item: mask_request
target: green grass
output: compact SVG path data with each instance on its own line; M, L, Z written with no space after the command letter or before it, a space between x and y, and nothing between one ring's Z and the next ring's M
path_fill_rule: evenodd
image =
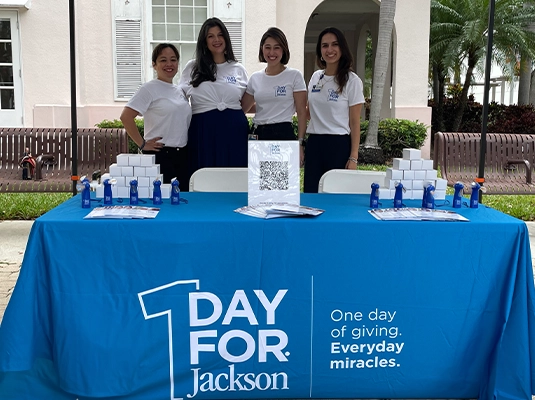
M60 204L71 197L72 193L0 193L0 220L32 220L36 218ZM526 221L535 221L535 195L483 195L483 204L489 206L519 219ZM387 167L386 165L360 165L358 169L367 170L385 171ZM453 190L449 187L448 194L453 194Z

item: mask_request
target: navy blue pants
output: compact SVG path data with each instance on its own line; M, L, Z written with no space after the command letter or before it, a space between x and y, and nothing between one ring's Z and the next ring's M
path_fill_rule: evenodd
M179 187L181 191L189 191L189 180L190 176L188 171L188 147L186 146L182 148L166 147L161 148L160 151L143 151L143 154L154 154L156 159L155 163L160 165L160 173L163 174L163 183L170 183L172 178L177 178L179 182Z
M292 124L289 122L280 123L261 125L257 126L254 133L258 135L258 140L298 140L294 132Z
M350 135L318 134L310 134L307 140L305 150L304 193L317 193L320 179L325 172L334 169L345 169L351 150L351 140Z

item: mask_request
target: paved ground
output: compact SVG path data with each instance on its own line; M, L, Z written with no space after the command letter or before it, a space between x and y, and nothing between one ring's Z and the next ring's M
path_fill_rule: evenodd
M16 282L21 264L23 259L28 237L33 221L0 221L0 321L1 321L6 307ZM529 232L532 258L532 263L535 267L535 222L527 222Z

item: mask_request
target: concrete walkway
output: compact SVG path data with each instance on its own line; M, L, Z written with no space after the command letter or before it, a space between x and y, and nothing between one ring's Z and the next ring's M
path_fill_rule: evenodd
M29 233L32 227L33 221L0 221L0 321L1 321L6 307L18 277L19 271L24 255ZM535 265L535 222L527 222L530 238L530 243L532 258L532 264Z

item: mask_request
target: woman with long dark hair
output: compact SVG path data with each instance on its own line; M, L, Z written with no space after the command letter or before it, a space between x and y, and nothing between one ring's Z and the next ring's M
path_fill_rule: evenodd
M360 141L360 114L364 101L362 80L352 71L353 59L346 40L342 32L336 28L331 27L323 30L319 35L316 48L316 62L320 69L313 74L310 80L308 88L308 108L310 115L310 121L307 129L308 137L306 145L305 159L304 192L317 193L320 179L325 172L332 169L356 169L358 161L358 152Z
M229 33L222 21L217 18L210 18L201 26L196 49L196 58L188 62L181 75L180 85L191 102L193 116L190 126L188 143L190 163L190 174L203 167L247 167L247 147L248 123L241 106L241 99L245 91L248 79L245 68L235 59Z

